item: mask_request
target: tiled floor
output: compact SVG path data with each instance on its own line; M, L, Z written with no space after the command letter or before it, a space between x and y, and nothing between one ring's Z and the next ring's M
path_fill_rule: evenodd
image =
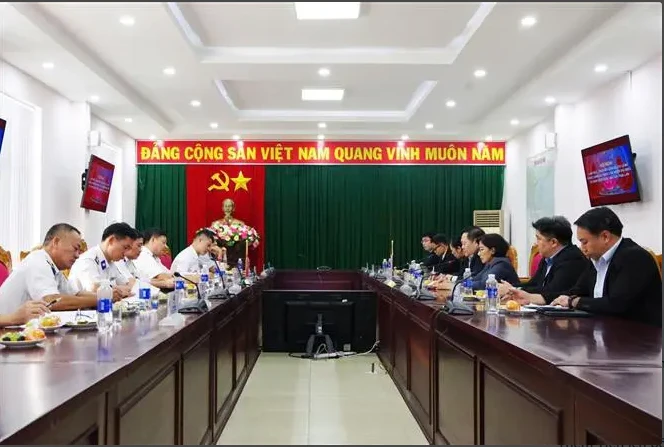
M219 445L240 444L286 445L327 444L426 445L426 439L388 375L378 367L379 361L375 355L369 355L330 360L315 361L292 358L284 354L270 354L262 353L218 442ZM371 363L376 363L377 374L371 374Z

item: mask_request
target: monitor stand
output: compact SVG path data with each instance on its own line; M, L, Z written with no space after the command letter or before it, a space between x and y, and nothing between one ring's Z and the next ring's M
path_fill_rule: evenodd
M336 352L332 341L330 336L323 333L322 314L318 314L315 333L310 335L306 345L306 357L310 358L314 358L314 347L317 343L318 339L319 340L324 343L327 349L327 354L333 354Z

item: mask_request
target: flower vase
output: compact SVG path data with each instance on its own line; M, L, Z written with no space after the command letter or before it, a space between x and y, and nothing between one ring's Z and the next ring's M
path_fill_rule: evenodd
M222 245L222 247L225 246L226 250L227 264L231 267L236 267L237 265L238 259L242 258L244 263L245 248L244 243L235 243L234 245L228 246Z

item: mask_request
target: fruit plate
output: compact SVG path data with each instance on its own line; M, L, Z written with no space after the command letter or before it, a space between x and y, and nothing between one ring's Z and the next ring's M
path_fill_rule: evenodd
M44 342L44 338L39 340L35 340L13 341L4 341L0 340L0 344L2 344L5 348L12 349L23 349L35 347L39 346L40 344Z
M537 310L523 307L519 310L512 310L504 309L504 313L507 315L514 316L534 316L537 312Z
M46 333L53 333L59 329L60 329L66 326L66 324L59 324L61 325L53 326L39 326L39 329L43 330Z
M77 323L71 322L66 325L67 327L72 329L73 330L79 330L83 331L96 330L97 328L97 323L94 321L87 321L89 322L81 323Z

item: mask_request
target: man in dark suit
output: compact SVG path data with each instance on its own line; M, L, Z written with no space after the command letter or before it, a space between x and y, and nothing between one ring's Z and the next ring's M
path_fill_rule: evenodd
M430 268L436 265L440 262L440 258L435 252L435 244L433 243L434 233L424 233L421 238L421 242L423 249L429 254L418 262L425 267Z
M460 268L457 276L462 277L466 268L470 268L473 276L477 275L484 267L478 254L479 248L479 241L485 234L484 230L476 226L472 226L463 230L461 237L462 249L465 257L464 261L460 262Z
M586 269L576 284L565 294L555 299L552 304L565 306L597 314L614 316L662 327L662 280L654 258L643 248L630 239L621 237L623 226L617 215L609 208L600 207L589 210L576 220L577 234L583 253L590 257L593 265Z
M432 242L434 245L434 253L439 257L439 261L433 268L436 273L449 274L453 274L459 271L459 263L457 259L453 254L450 248L448 238L443 234L437 234L432 237Z
M536 232L536 244L542 259L534 276L519 289L505 282L499 285L499 295L506 299L514 299L523 305L530 303L543 305L550 303L556 298L567 291L575 285L581 275L591 263L576 246L572 244L572 230L570 222L564 217L559 216L541 218L532 224Z

